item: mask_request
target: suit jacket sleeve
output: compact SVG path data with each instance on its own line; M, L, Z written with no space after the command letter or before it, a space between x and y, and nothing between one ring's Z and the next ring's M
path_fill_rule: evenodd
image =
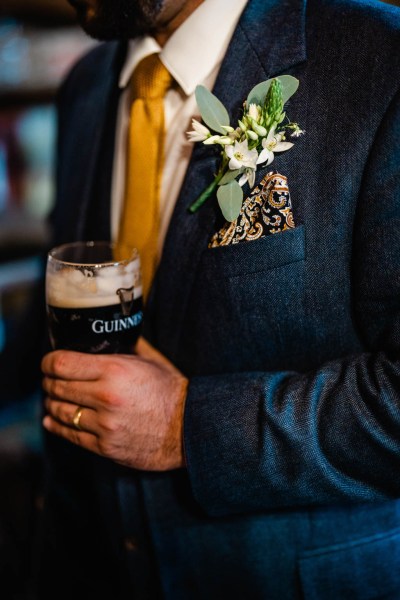
M353 254L352 277L354 314L366 352L331 361L310 372L249 372L230 375L196 377L191 380L185 411L185 449L190 480L196 498L209 514L220 515L278 508L382 500L400 496L400 363L398 359L400 346L400 94L391 103L380 126L365 169L353 235Z

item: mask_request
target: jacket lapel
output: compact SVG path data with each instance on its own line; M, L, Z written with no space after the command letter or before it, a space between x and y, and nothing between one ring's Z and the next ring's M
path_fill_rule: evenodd
M173 360L177 353L181 328L183 323L186 308L201 255L207 249L208 241L215 230L219 212L215 198L210 198L195 215L188 212L188 207L210 182L217 169L219 156L218 150L198 143L194 149L189 167L172 217L164 248L162 259L148 303L148 326L144 333ZM249 0L230 44L213 91L226 107L233 123L239 118L242 103L253 86L266 79L284 72L305 60L305 0Z
M73 93L61 95L59 133L61 138L58 173L58 198L52 218L55 240L59 243L87 238L100 224L103 238L107 233L102 225L106 219L109 224L110 202L110 185L98 185L103 172L112 173L112 152L114 144L115 118L119 93L118 78L126 47L116 43L102 44L85 58L83 64L70 74L71 83L67 89ZM72 122L74 123L74 135L67 134ZM73 95L76 86L85 93ZM103 73L102 77L95 76L99 72ZM64 114L69 117L64 121ZM106 152L110 145L111 152Z

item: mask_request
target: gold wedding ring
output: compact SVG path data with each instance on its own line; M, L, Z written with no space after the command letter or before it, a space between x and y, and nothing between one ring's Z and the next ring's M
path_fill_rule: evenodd
M72 420L74 427L78 430L82 430L82 428L80 426L80 421L82 413L84 409L83 407L79 406L78 406L74 413Z

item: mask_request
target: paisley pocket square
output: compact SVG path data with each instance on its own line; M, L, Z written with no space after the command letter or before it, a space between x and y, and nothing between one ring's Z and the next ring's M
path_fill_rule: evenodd
M212 248L256 240L267 235L291 229L295 227L292 210L291 200L286 177L276 172L271 172L262 179L259 185L254 188L243 203L240 214L235 221L226 223L210 240L208 247Z

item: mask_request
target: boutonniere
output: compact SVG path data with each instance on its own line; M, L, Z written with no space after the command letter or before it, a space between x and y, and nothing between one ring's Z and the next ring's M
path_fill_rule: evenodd
M190 212L195 212L217 189L217 199L224 217L228 221L234 221L239 215L243 200L242 186L247 182L253 188L258 165L268 166L274 159L275 153L284 152L293 147L293 142L286 141L289 134L293 139L304 133L297 123L290 121L287 117L284 107L289 98L296 92L299 84L298 80L288 74L259 83L252 89L243 105L243 114L235 129L230 124L230 118L226 109L219 99L203 86L197 86L195 94L199 110L205 125L194 119L192 121L193 130L187 133L191 142L201 142L206 145L219 145L221 149L221 161L220 166L212 182L189 208Z

